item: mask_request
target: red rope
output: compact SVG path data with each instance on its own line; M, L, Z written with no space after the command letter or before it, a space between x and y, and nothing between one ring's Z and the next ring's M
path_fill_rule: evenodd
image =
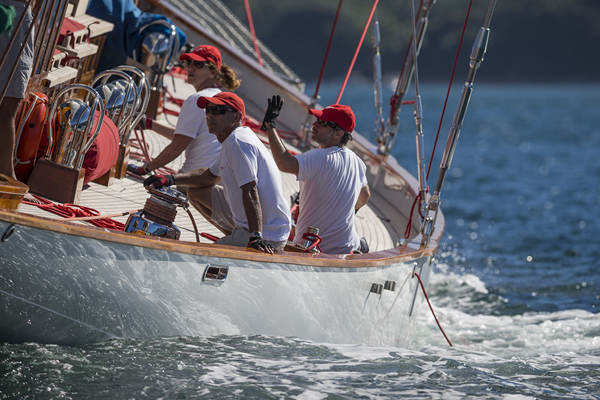
M66 203L61 205L32 194L32 195L39 203L24 201L22 202L25 204L36 206L44 210L55 214L61 216L66 219L96 216L102 215L99 211L85 206ZM84 221L98 227L116 230L123 231L126 226L122 223L109 218L104 219L99 219Z
M468 9L465 20L462 33L457 52L454 65L449 84L439 124L438 129L431 156L426 177L428 179L432 164L433 158L435 154L437 144L440 133L441 128L445 113L446 108L450 93L459 57L464 39L466 29L469 18L473 0L470 0L469 8Z
M422 281L418 273L414 272L415 276L417 277L424 294L430 309L435 320L438 326L438 327L446 339L448 343L451 347L453 347L452 343L451 343L440 324L433 309L429 299Z
M409 218L405 232L405 238L408 239L410 235L410 232L412 228L412 221L415 208L415 205L420 202L421 193L419 191L419 193L415 198L411 207L411 210Z
M346 85L348 81L354 65L366 34L371 21L374 14L379 0L375 0L370 14L367 22L364 29L360 40L356 50L352 61L347 73L343 84L341 88L335 103L339 103L340 101Z
M262 66L263 64L260 52L256 35L253 23L249 2L248 0L244 0L248 19L250 29L253 40L254 47L256 52L258 63Z
M317 99L318 94L320 86L324 73L328 58L330 49L332 42L337 23L340 13L343 0L339 0L338 6L329 39L326 51L322 65L318 80L316 85L315 92L312 99Z
M308 252L312 250L315 246L320 251L322 250L321 249L319 245L322 241L322 238L318 235L311 233L306 232L302 235L302 239L304 240L308 240L313 242L309 247L304 250L304 252Z
M199 234L201 235L201 236L210 240L214 242L220 239L218 237L205 232L203 232Z

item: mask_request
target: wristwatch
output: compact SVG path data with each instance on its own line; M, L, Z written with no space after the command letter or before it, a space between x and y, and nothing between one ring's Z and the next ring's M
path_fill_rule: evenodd
M259 231L255 231L249 234L251 235L249 236L250 240L258 239L262 239L262 233Z

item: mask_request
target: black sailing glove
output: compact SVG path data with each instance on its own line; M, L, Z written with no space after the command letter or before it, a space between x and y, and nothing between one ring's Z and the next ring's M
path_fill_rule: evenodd
M173 185L175 182L174 175L152 175L145 180L143 184L147 188L157 189L161 187Z
M271 99L268 99L268 106L260 129L267 132L268 126L275 127L277 123L275 122L278 117L283 105L284 101L279 95L273 95Z
M259 237L260 238L250 238L249 242L247 246L248 248L252 248L269 254L273 254L274 250L273 246L268 243L263 239Z
M144 163L144 165L142 166L138 166L134 164L128 164L127 167L127 172L130 172L137 175L142 176L147 174L151 171L148 171L147 167L146 167L148 163Z

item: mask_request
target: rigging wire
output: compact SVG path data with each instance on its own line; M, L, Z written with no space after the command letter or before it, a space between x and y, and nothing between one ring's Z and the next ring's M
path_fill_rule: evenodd
M335 103L339 103L340 101L353 68L359 52L363 42L376 9L379 0L375 0L373 6L366 24L361 37L353 58L339 93Z
M426 194L428 190L424 167L425 160L423 127L422 123L423 117L420 92L417 46L417 37L414 4L414 0L411 0L411 17L412 35L413 39L412 41L413 74L415 90L414 116L416 127L417 160L418 162L418 175L420 198L420 210L424 211L426 207Z
M446 109L456 70L463 43L467 25L468 25L469 18L472 6L473 0L470 0L469 6L467 12L462 31L461 37L457 51L454 64L449 83L442 112L439 123L438 128L431 155L427 173L427 178L429 178L430 171L432 166L433 158L435 154L438 141L441 129L445 114Z
M459 43L451 76L440 120L429 163L426 178L428 179L435 154L444 117L450 93L456 70L458 61L464 40L466 29L470 16L473 0L470 0L470 2L465 19L461 36ZM412 205L410 215L404 237L407 239L410 235L412 227L412 219L415 206L419 201L421 196L419 192ZM424 217L419 207L419 213L422 218Z
M249 25L250 29L257 58L257 60L260 66L263 66L263 64L257 38L254 27L251 11L249 3L249 0L244 0Z
M318 94L328 59L331 46L336 27L339 17L343 0L339 0L338 6L332 27L325 54L317 83L313 97L314 100L318 99Z

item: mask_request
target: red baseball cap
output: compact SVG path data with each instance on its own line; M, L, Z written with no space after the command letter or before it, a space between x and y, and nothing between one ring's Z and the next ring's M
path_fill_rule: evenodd
M203 109L207 107L210 103L218 105L226 105L231 107L237 111L242 112L242 119L245 115L245 105L242 99L235 94L231 92L221 92L212 97L199 97L197 102L198 107Z
M179 59L183 61L183 60L192 59L198 61L209 61L216 65L217 69L220 69L222 64L221 54L219 50L215 47L210 45L204 45L196 47L191 53L185 53L180 55Z
M353 112L348 105L332 104L321 110L311 109L307 110L310 114L323 121L336 123L343 130L351 133L354 129L355 125L355 117Z

